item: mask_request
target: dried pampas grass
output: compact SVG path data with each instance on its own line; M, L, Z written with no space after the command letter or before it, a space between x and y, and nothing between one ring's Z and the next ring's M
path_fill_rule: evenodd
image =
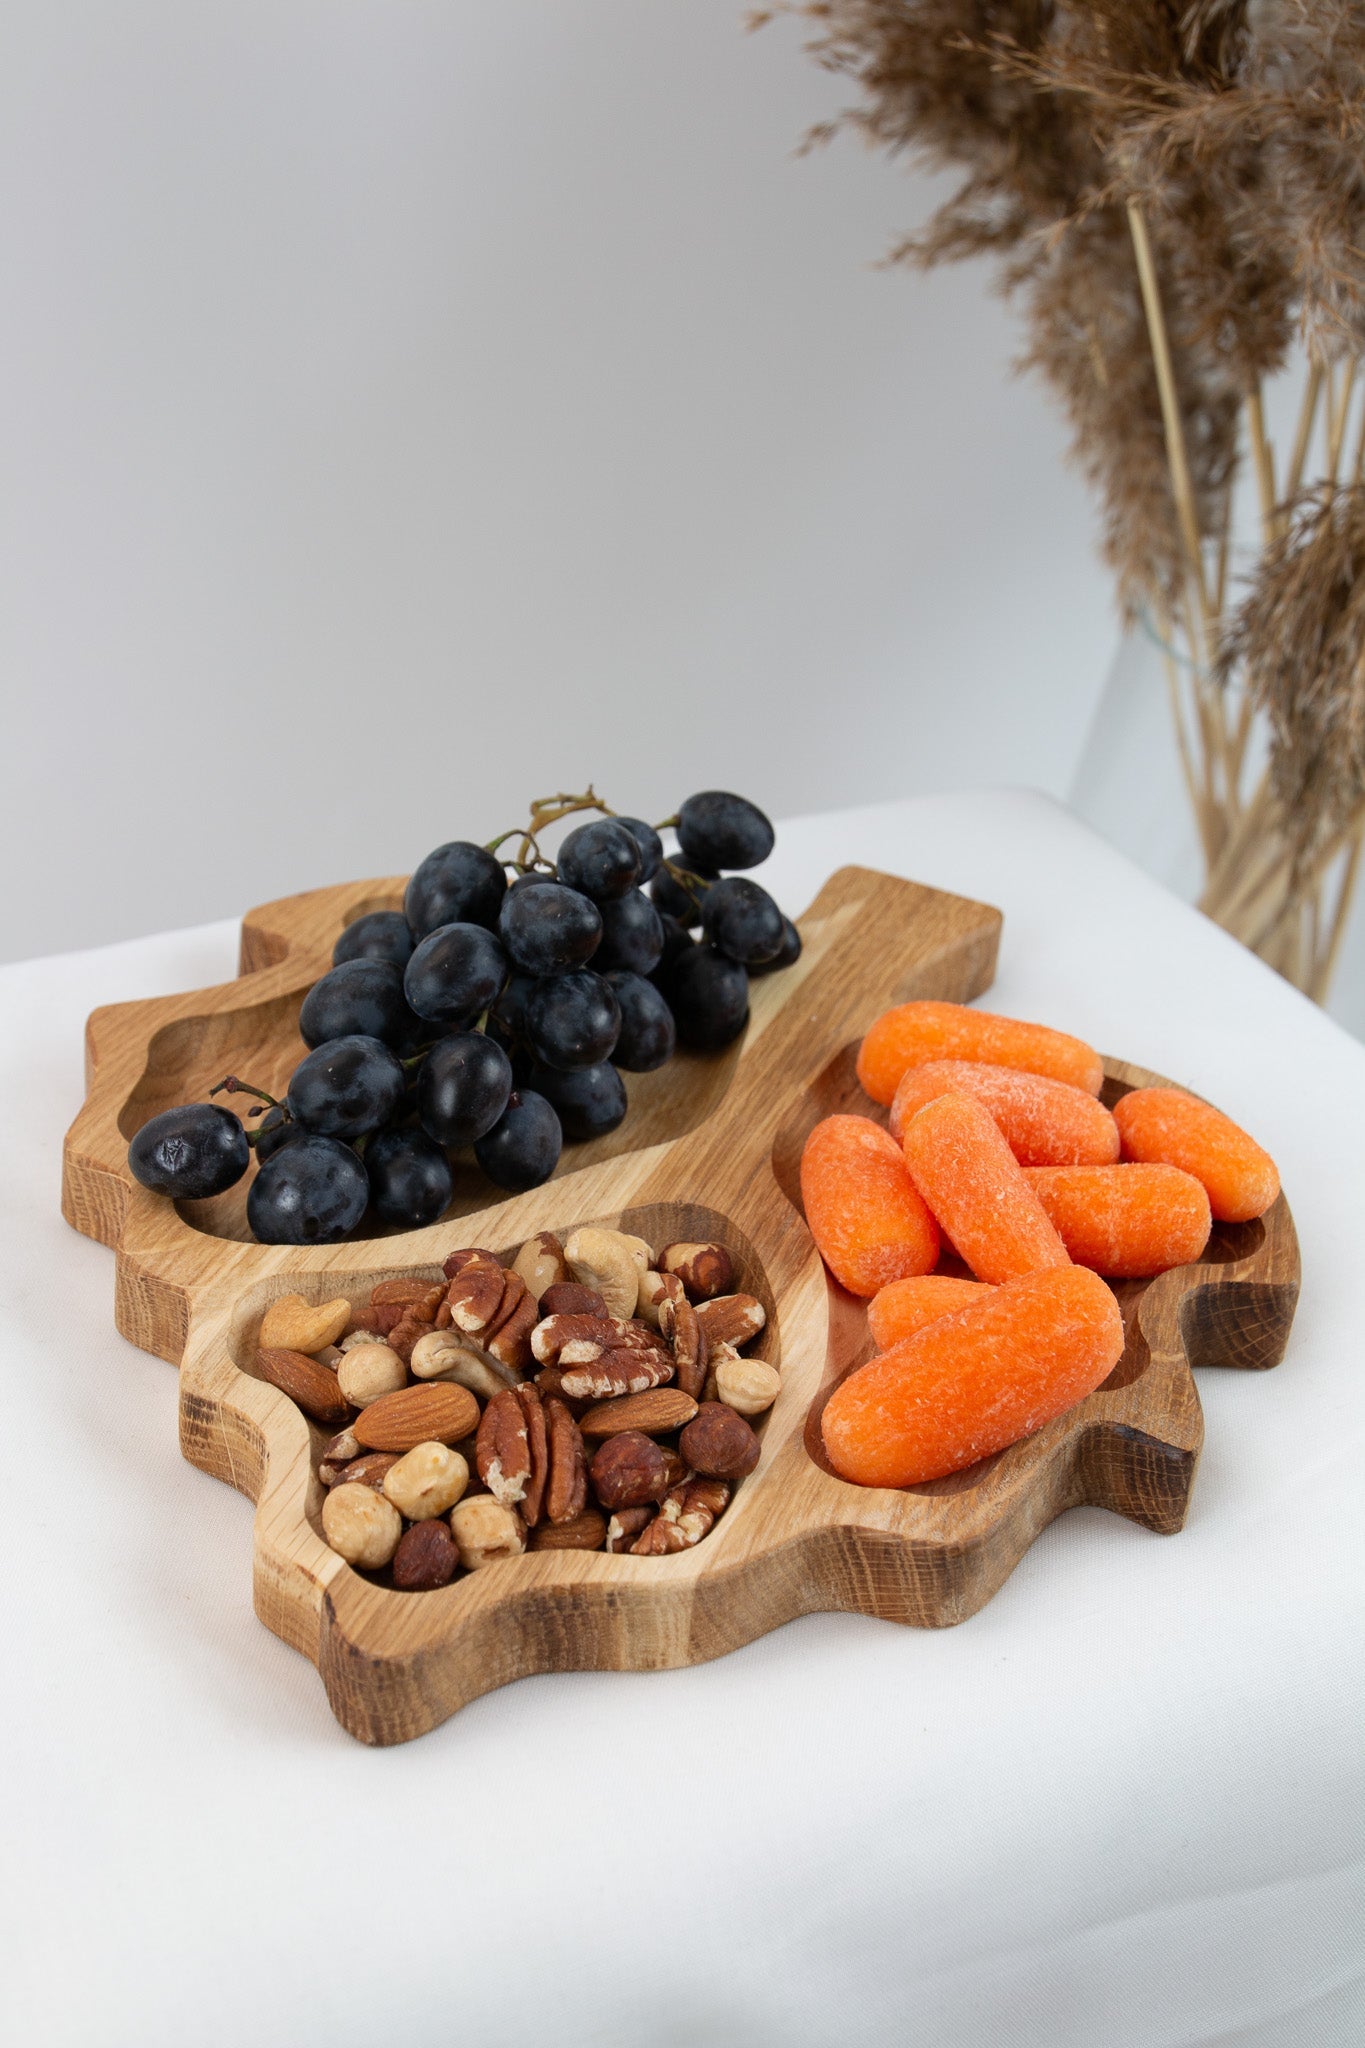
M805 18L815 61L857 86L857 99L807 141L845 132L958 182L923 230L892 249L890 259L923 267L975 255L997 259L1000 286L1022 305L1027 338L1021 364L1045 377L1069 416L1073 454L1101 501L1103 548L1127 610L1145 612L1165 644L1176 735L1208 870L1203 906L1300 984L1320 995L1338 948L1365 821L1365 594L1365 396L1354 436L1346 431L1365 349L1365 0L1303 0L796 0L772 10ZM1240 462L1249 458L1257 482L1264 547L1248 595L1228 622L1231 505ZM1308 359L1302 410L1289 448L1276 453L1267 437L1262 388L1301 349ZM1252 776L1257 719L1269 734L1269 769Z

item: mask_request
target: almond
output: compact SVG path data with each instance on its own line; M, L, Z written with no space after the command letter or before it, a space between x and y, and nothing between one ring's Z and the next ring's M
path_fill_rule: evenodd
M298 1294L286 1294L272 1303L263 1317L258 1342L265 1349L282 1349L311 1355L335 1343L345 1331L352 1315L350 1301L340 1297L319 1305L311 1304Z
M626 1430L634 1430L653 1436L684 1427L697 1414L698 1402L677 1389L666 1386L596 1404L582 1417L579 1426L585 1437L604 1438Z
M468 1390L452 1383L433 1382L399 1389L373 1402L357 1417L351 1428L358 1441L367 1448L403 1453L424 1442L455 1443L475 1430L479 1418L478 1403Z
M350 1406L339 1387L337 1376L302 1353L286 1348L266 1347L258 1350L256 1357L257 1376L289 1396L303 1412L319 1422L335 1428L345 1422L350 1413Z

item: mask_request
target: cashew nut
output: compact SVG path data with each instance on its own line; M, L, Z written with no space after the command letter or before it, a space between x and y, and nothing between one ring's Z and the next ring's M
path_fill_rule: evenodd
M463 1386L484 1400L505 1388L518 1383L516 1373L480 1350L475 1349L470 1340L451 1330L427 1332L414 1346L409 1363L414 1376L423 1380L440 1380Z
M637 1304L640 1274L646 1269L651 1252L641 1241L616 1231L587 1227L575 1231L564 1245L565 1257L573 1276L581 1284L595 1289L602 1297L608 1313L627 1320L634 1316Z
M267 1309L261 1325L259 1343L262 1348L290 1349L310 1356L337 1342L351 1318L350 1300L340 1297L319 1305L311 1304L297 1293L280 1296Z

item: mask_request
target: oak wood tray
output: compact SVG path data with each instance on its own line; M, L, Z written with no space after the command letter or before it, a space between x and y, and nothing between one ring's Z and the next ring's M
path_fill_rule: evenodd
M1218 1228L1203 1260L1150 1281L1117 1284L1129 1341L1104 1387L1033 1437L953 1478L902 1491L859 1489L835 1477L822 1457L819 1412L836 1382L871 1353L864 1306L828 1280L801 1216L798 1167L804 1137L818 1117L846 1107L881 1116L858 1091L853 1062L862 1029L885 1006L920 995L967 1001L990 985L1002 920L987 906L854 867L836 873L800 922L805 948L797 967L754 984L751 1022L741 1043L719 1058L680 1056L658 1074L630 1077L631 1115L611 1137L571 1149L546 1187L490 1205L488 1184L471 1169L440 1225L314 1249L257 1246L246 1233L244 1185L211 1202L170 1205L130 1180L127 1141L152 1113L197 1096L231 1069L279 1092L303 1051L296 1015L343 925L362 911L401 904L402 878L317 891L254 910L243 922L240 979L216 989L96 1010L87 1026L87 1099L65 1142L62 1210L74 1227L116 1249L115 1321L125 1337L179 1365L183 1455L255 1501L254 1600L260 1619L317 1664L336 1718L362 1741L389 1744L426 1732L471 1699L523 1675L553 1670L663 1668L708 1660L800 1614L843 1609L930 1627L961 1622L989 1600L1041 1529L1065 1508L1089 1502L1167 1534L1182 1527L1204 1432L1191 1366L1271 1367L1282 1357L1299 1289L1297 1238L1283 1197L1260 1223ZM260 1316L279 1293L364 1301L376 1279L438 1268L454 1245L479 1241L509 1251L535 1230L615 1221L652 1241L723 1236L770 1318L757 1350L782 1369L782 1393L762 1426L762 1459L711 1536L690 1552L659 1559L548 1551L487 1567L436 1592L403 1594L356 1573L323 1543L314 1456L322 1436L290 1401L251 1373ZM1161 1077L1109 1060L1106 1100Z

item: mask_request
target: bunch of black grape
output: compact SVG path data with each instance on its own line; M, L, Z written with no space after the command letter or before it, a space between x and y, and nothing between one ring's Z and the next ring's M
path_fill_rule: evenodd
M283 1104L232 1076L213 1090L257 1095L255 1130L215 1103L191 1104L151 1119L129 1146L130 1170L148 1188L178 1198L219 1194L245 1174L253 1146L260 1165L247 1197L248 1222L261 1243L325 1243L347 1236L372 1209L383 1222L415 1229L440 1218L454 1192L450 1153L468 1148L497 1188L520 1193L550 1178L564 1145L612 1132L628 1111L623 1074L662 1067L678 1047L717 1052L739 1036L749 1017L749 979L792 964L800 954L799 933L765 890L740 872L767 859L775 839L769 819L747 799L718 790L692 795L662 828L610 813L591 793L536 804L515 861L500 859L497 848L458 840L434 849L410 877L402 911L371 912L346 927L336 945L332 968L304 998L298 1027L310 1051L294 1072ZM587 808L604 813L568 832L554 864L541 855L536 834L546 823ZM659 831L675 827L681 854L666 858Z

